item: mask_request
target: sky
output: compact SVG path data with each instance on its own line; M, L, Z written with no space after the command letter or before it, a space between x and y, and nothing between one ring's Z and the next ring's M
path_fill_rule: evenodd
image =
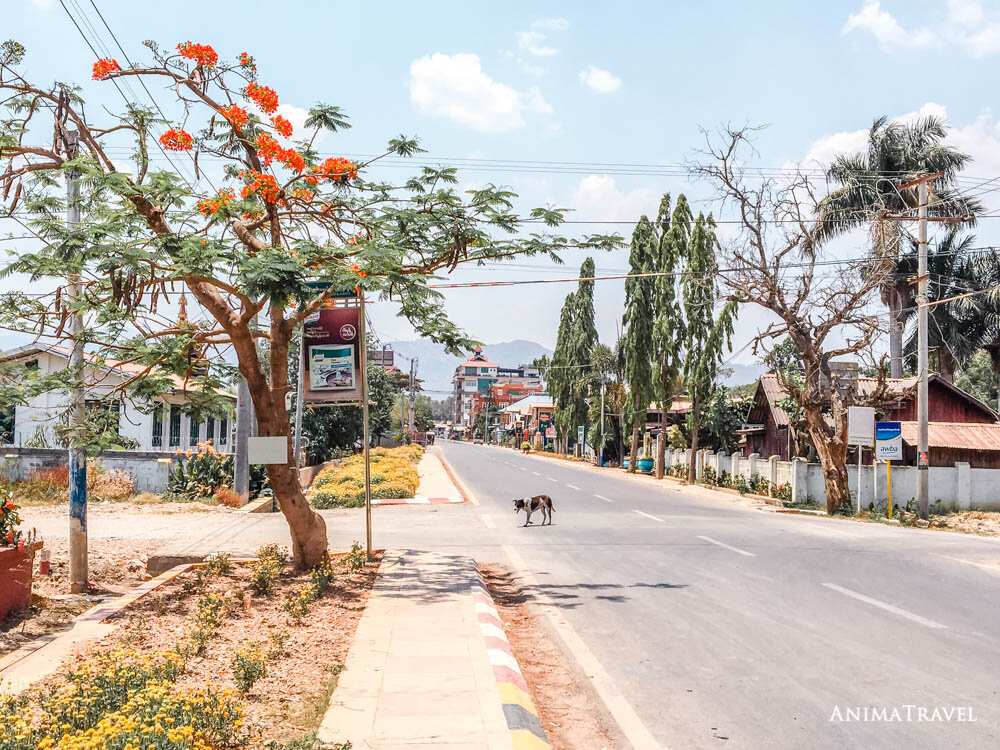
M699 158L705 134L726 124L767 126L756 136L757 166L825 165L834 154L862 148L867 127L881 114L896 118L932 113L945 116L952 127L948 141L975 158L965 174L986 179L1000 175L1000 126L994 113L1000 81L1000 4L965 0L803 3L799 2L619 3L508 2L503 4L282 2L200 3L177 0L166 6L111 0L63 0L96 45L112 45L95 5L132 59L149 58L141 40L153 39L166 48L186 40L209 43L229 59L246 50L255 57L262 81L281 92L282 112L295 124L316 101L339 105L352 117L353 129L325 138L319 149L336 154L375 154L397 133L419 137L429 159L467 160L459 175L462 189L492 182L515 190L520 210L549 205L570 208L573 221L620 223L574 224L566 232L617 231L627 237L641 213L654 214L662 192L685 193L699 211L718 211L705 184L692 184L676 166ZM0 0L18 12L5 12L2 35L27 46L26 71L34 81L64 80L80 84L92 110L121 108L122 102L108 85L89 80L94 56L58 0ZM530 339L552 348L561 304L572 283L488 289L455 289L446 293L449 316L479 341ZM563 270L534 258L506 267L455 271L452 281L574 277L584 255L569 251ZM600 338L611 344L617 335L624 303L623 282L607 280L598 284L595 301ZM390 302L373 305L372 324L381 341L413 338L412 330ZM753 361L744 346L768 318L749 307L742 312L734 345L736 363ZM628 249L594 256L599 273L626 270ZM982 244L1000 241L1000 218L982 220L975 231ZM402 180L417 168L391 167L385 176ZM848 240L845 252L863 250L864 235ZM503 169L481 164L481 160L503 160ZM995 193L979 196L990 208Z

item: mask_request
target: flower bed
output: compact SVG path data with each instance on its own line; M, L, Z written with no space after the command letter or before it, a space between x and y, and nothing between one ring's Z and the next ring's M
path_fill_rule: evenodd
M30 689L20 699L0 698L0 750L43 748L206 750L240 747L283 749L285 742L296 741L318 725L364 606L378 564L365 564L363 553L338 557L311 574L290 572L283 551L270 545L252 565L235 565L222 555L209 560L204 566L169 582L119 615L119 628L94 647L85 658L66 665L59 674ZM308 589L308 602L291 614L286 605Z
M390 449L378 448L370 451L371 473L371 490L373 499L397 499L414 497L419 485L419 477L416 465L423 453L423 447L414 444ZM364 482L365 476L364 459L362 455L355 455L343 461L340 465L331 467L321 472L313 482L312 504L317 508L350 507L362 507L364 503Z
M43 545L31 536L25 538L19 527L21 520L12 494L8 491L5 497L0 497L0 621L14 610L23 609L29 606L31 598L31 588L34 554Z

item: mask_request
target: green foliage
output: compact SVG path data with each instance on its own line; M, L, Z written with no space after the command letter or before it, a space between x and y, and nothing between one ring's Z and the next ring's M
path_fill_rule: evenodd
M657 245L656 270L663 275L656 277L654 296L655 318L652 333L652 356L654 367L652 379L653 393L656 400L667 409L680 388L679 377L682 370L686 332L686 322L678 298L679 277L677 273L681 268L688 253L688 243L691 231L692 214L685 196L681 194L671 215L670 210L670 195L666 194L662 197L656 225Z
M379 448L370 450L370 477L372 498L393 499L414 497L419 484L419 476L415 463L424 450L418 444L389 449ZM348 507L360 507L364 505L364 456L359 454L343 460L339 465L330 467L321 472L313 482L312 505L317 508Z
M68 448L72 445L84 447L88 455L92 457L103 451L110 450L136 450L140 444L138 440L119 434L120 424L120 413L111 403L87 403L85 411L85 423L81 430L70 426L70 413L69 409L61 411L57 422L54 427L57 442L60 447Z
M211 497L220 487L231 487L233 480L233 456L216 452L200 447L197 452L189 451L185 453L177 451L169 472L167 492L173 496L191 500L202 497Z
M530 450L531 444L527 441L522 441L520 445L520 449L523 451L527 451Z
M657 268L658 242L653 226L646 216L642 216L633 232L629 262L631 276L625 281L625 310L622 322L623 334L624 378L629 390L629 398L624 405L624 422L633 426L643 425L652 393L653 324L655 317L656 285L655 277L639 277L634 275L655 272Z
M280 745L277 741L272 741L266 746L266 750L352 750L352 743L348 741L343 743L335 743L330 745L320 741L315 731L311 731L301 737Z
M366 558L364 549L358 540L352 542L351 548L346 557L346 563L349 571L354 572L360 571L364 566Z
M216 577L227 576L232 573L233 568L231 560L231 556L227 553L215 553L205 558L203 568L207 575L218 576Z
M273 543L257 550L257 560L253 563L251 571L251 586L259 594L263 595L269 593L275 581L280 575L283 567L287 561L287 557L283 550Z
M973 354L962 369L955 381L956 386L993 408L997 408L998 392L998 376L993 367L989 354L984 350L980 349Z
M334 572L328 561L312 569L310 573L310 580L315 587L318 595L322 595L327 590L334 579Z
M734 392L725 386L718 385L704 411L704 427L710 438L705 447L725 453L731 453L738 448L738 437L735 432L745 423L751 403L750 399L734 397Z
M267 658L259 646L254 645L240 649L235 653L232 664L233 678L238 690L244 695L248 694L255 684L267 674Z
M688 443L683 433L678 425L671 425L667 431L666 444L666 448L670 450L675 450L679 449L683 450L688 448Z

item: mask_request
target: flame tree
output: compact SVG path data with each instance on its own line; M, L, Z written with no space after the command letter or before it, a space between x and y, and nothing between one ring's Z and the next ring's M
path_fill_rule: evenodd
M345 288L363 288L368 297L394 301L419 334L442 343L456 353L471 342L445 315L442 297L428 286L435 274L460 265L557 252L566 247L612 248L618 239L599 235L573 242L553 233L563 220L562 208L537 208L524 219L513 211L513 192L491 185L459 195L453 168L425 168L399 186L366 177L369 164L317 153L315 145L322 131L337 132L349 126L340 108L321 103L310 110L302 133L278 112L279 93L260 81L254 59L245 53L228 63L209 45L186 42L166 51L149 42L150 62L123 69L115 59L102 59L93 66L92 79L104 82L138 79L154 90L170 90L177 119L168 122L135 102L113 117L91 107L86 120L80 90L65 84L37 85L21 74L24 47L7 41L0 51L0 99L7 110L0 124L0 192L8 215L34 236L18 249L8 270L37 279L80 276L84 293L69 300L62 287L51 297L8 295L2 308L7 322L44 337L66 338L68 314L85 313L92 322L84 334L90 352L143 366L121 395L149 402L166 384L166 372L182 373L201 388L191 391L210 395L220 376L190 363L230 347L255 405L260 435L290 437L287 407L289 344L302 321ZM296 565L312 567L327 557L326 524L305 499L294 466L267 465L273 491L290 528ZM222 185L201 189L208 176L191 186L174 168L162 168L154 156L160 149L192 156L195 170L211 162ZM163 302L178 289L189 291L205 313L205 320L178 325ZM60 185L72 175L81 182L81 224L68 227ZM383 156L406 157L421 151L416 140L400 137L390 140ZM125 146L132 150L130 171L123 171L118 155ZM527 221L540 231L525 232Z

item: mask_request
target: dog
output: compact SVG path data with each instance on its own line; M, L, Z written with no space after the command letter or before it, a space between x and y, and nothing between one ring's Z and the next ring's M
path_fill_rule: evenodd
M553 524L551 515L554 510L552 499L547 495L538 495L528 498L520 498L514 500L514 506L515 514L523 510L526 512L526 520L524 526L531 524L530 517L534 511L540 510L543 516L542 525L544 525L547 517L549 525Z

